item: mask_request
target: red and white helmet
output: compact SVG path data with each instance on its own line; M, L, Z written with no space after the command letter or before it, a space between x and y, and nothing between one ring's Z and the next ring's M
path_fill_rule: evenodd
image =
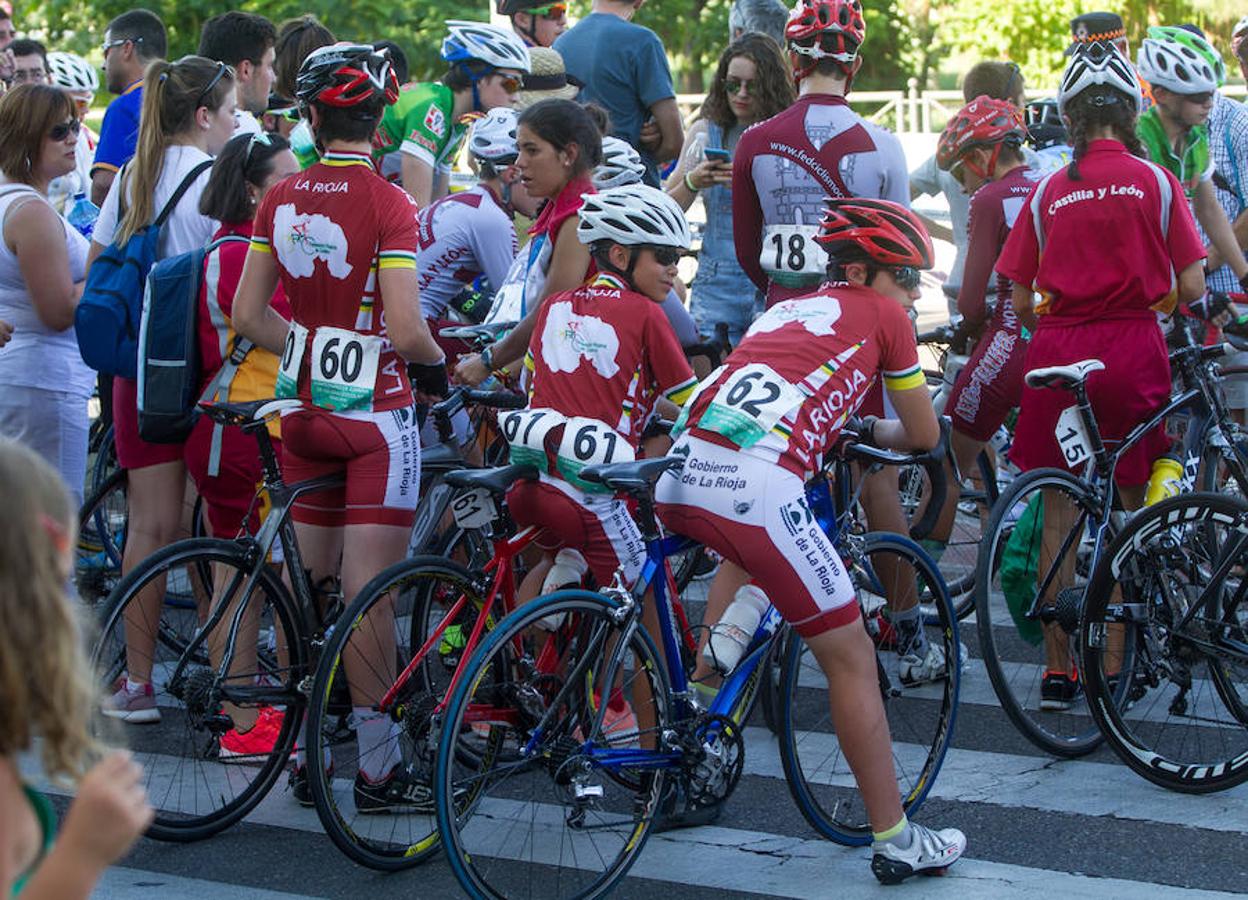
M1026 138L1027 130L1022 111L1010 102L981 95L970 102L949 120L938 141L936 157L937 165L943 170L948 170L967 153L977 147L997 147L1004 143L1018 148ZM997 153L995 149L989 168L989 174L995 165Z
M815 239L835 258L852 245L878 264L888 266L912 266L922 269L931 269L934 258L933 246L927 231L914 213L894 201L868 198L827 198L825 214Z
M847 76L852 75L852 65L867 33L861 0L797 0L786 25L785 34L795 76L799 81L811 73L820 60L831 59L836 61Z

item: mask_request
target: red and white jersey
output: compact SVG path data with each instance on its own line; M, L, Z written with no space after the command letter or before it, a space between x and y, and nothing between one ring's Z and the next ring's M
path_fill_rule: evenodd
M426 318L442 318L451 299L483 273L496 292L503 284L517 253L517 237L512 219L488 187L480 185L472 189L447 195L418 212L419 244L417 258L421 307Z
M879 375L889 390L905 390L925 385L918 358L913 326L901 304L869 288L827 282L813 295L777 303L755 322L725 363L700 384L680 423L696 437L762 457L805 477L819 469L824 452L833 444L847 419L855 412Z
M987 299L990 293L995 295L995 317L999 322L1006 316L1016 323L1011 300L1013 282L1006 276L994 272L994 267L1011 229L1026 205L1031 192L1045 174L1020 165L996 181L986 183L970 198L967 251L963 278L958 297L958 310L970 323L980 323L988 317Z
M415 202L406 192L377 175L368 153L329 152L314 166L279 183L268 191L257 213L250 252L273 253L295 323L307 330L297 374L298 397L308 403L314 399L309 371L318 329L333 328L382 338L372 399L373 410L392 410L412 404L411 390L404 365L386 336L383 304L377 289L377 271L387 268L415 268L418 237Z
M602 272L592 284L551 296L544 302L537 319L525 363L531 370L530 409L552 409L565 416L591 418L609 425L635 448L656 398L661 395L679 406L687 399L697 381L661 305L624 287L618 279Z
M909 207L909 178L904 153L896 136L854 114L843 96L808 93L778 115L750 127L741 137L734 152L732 197L734 240L739 263L758 289L768 291L769 303L777 299L772 287L818 286L826 271L827 253L813 241L824 212L825 197L863 197L887 199Z

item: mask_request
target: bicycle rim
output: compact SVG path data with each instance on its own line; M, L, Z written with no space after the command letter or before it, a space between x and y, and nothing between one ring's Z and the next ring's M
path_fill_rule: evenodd
M1130 768L1152 782L1172 790L1199 793L1225 789L1248 780L1248 657L1243 651L1248 620L1243 604L1246 588L1242 569L1237 563L1224 579L1213 580L1227 547L1248 519L1248 503L1239 498L1213 494L1193 494L1166 501L1141 513L1120 536L1097 571L1081 636L1091 708L1112 747ZM1185 624L1180 620L1214 584L1214 608L1202 607ZM1117 643L1134 651L1124 662Z
M1046 670L1076 672L1078 668L1078 622L1091 569L1093 548L1086 525L1100 514L1082 482L1065 472L1038 469L1016 480L998 501L981 550L975 597L979 655L1000 706L1020 732L1039 748L1057 756L1076 757L1089 753L1101 743L1101 734L1090 714L1081 686L1070 696L1046 699L1041 695ZM1043 599L1066 611L1061 623L1045 623L1026 616L1035 604L1042 583L1048 583ZM1052 521L1059 527L1045 545L1043 519L1035 520L1039 510L1058 509ZM1042 708L1067 704L1066 709Z
M75 550L74 577L79 596L88 609L96 610L115 588L120 581L128 518L127 473L122 470L113 473L85 502L79 513L79 527Z
M653 643L640 628L631 639L621 677L609 688L604 685L606 659L622 633L613 615L616 603L586 591L567 591L540 598L505 619L470 661L446 712L437 770L439 822L451 865L462 887L473 897L597 897L606 894L625 874L643 848L662 795L666 772L631 769L626 762L598 764L589 752L654 747L669 718L667 680ZM459 745L473 734L499 752L472 765ZM605 691L609 697L603 725L595 725ZM558 617L559 630L551 633L536 623Z
M928 641L944 653L945 664L940 678L911 688L901 685L896 647L876 636L880 688L892 740L893 762L903 806L908 815L916 813L932 787L952 739L960 681L960 647L956 619L936 573L911 542L893 536L869 535L851 572L861 599L874 594L868 585L885 588L892 596L901 596L906 578L915 585L925 612L923 628ZM837 738L829 710L827 678L804 643L795 633L788 642L782 677L781 758L789 788L802 815L822 835L842 845L865 845L871 841L871 828L862 799Z
M145 771L145 788L157 814L148 835L162 840L189 841L209 837L242 819L265 795L278 777L293 746L304 710L295 686L304 676L299 622L276 575L265 569L246 603L250 614L240 627L232 676L223 683L211 662L206 640L190 648L200 626L201 608L166 602L172 588L196 594L204 603L217 587L220 602L241 603L251 563L235 543L210 539L194 539L174 544L151 557L120 582L93 653L93 668L103 676L105 697L113 693L133 666L149 669L160 720L154 724L131 724L104 719L105 735L119 733ZM232 727L259 715L266 705L280 721L273 744L245 756L222 753L221 740ZM223 644L231 621L228 614L213 628ZM248 692L247 699L228 704L235 688ZM204 571L211 572L212 584L200 581Z

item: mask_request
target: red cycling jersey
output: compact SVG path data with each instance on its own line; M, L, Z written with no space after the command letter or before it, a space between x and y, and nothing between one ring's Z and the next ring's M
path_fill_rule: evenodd
M906 390L926 383L919 365L913 327L900 303L868 288L841 283L826 283L814 295L777 303L754 323L724 364L701 383L682 420L693 436L727 447L739 447L804 477L818 468L825 451L834 443L847 418L855 412L880 373L889 390Z
M418 236L415 201L400 188L377 176L368 153L328 152L319 163L271 188L259 206L250 251L273 253L295 322L302 332L293 328L278 380L279 397L283 390L283 374L288 373L303 402L335 409L368 409L384 411L411 406L412 396L404 365L386 336L383 303L377 291L377 271L390 267L414 269ZM361 336L354 358L346 349L349 338L343 330ZM361 397L351 390L372 380L371 396ZM314 356L323 389L319 393L313 373Z

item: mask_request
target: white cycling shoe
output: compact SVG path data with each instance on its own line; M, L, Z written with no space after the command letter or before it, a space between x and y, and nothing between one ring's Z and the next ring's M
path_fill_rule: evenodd
M945 650L934 642L928 641L926 654L922 657L916 654L899 655L898 662L899 677L903 686L911 687L943 680L947 676Z
M967 846L966 837L960 830L950 828L937 831L915 823L911 822L912 836L910 847L902 849L892 842L873 842L872 872L881 883L888 885L897 884L916 874L933 875L943 874L946 869L960 858Z

